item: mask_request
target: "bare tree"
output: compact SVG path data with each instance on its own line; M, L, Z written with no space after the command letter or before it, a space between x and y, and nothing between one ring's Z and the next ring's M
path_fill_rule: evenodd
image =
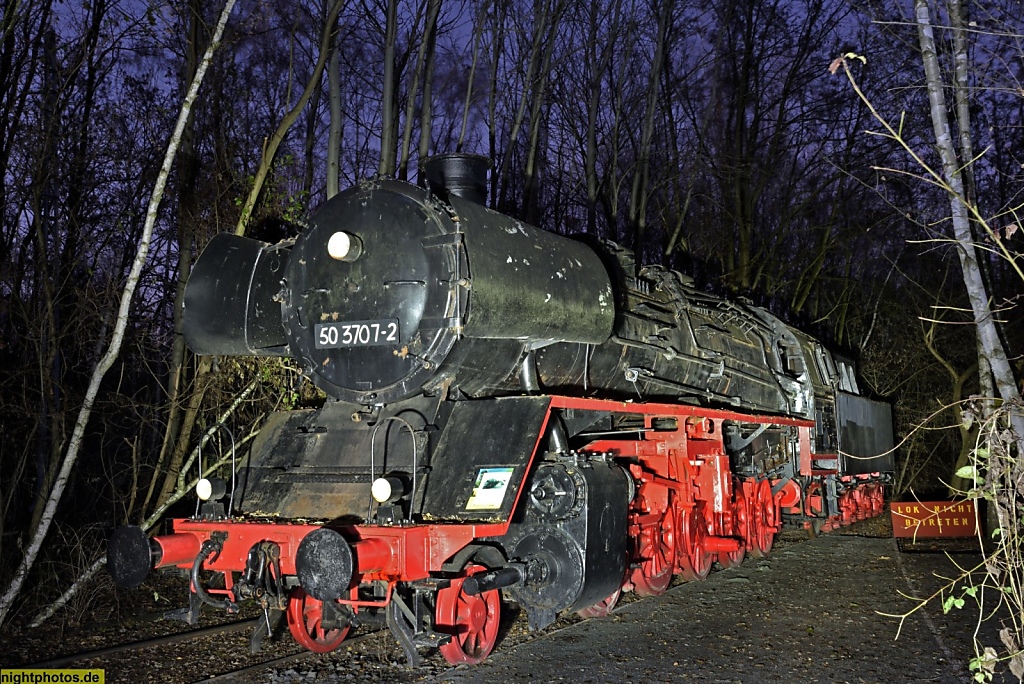
M54 481L41 516L14 577L0 599L0 624L3 623L31 568L46 536L80 450L86 426L102 380L119 355L129 317L132 299L148 254L151 238L163 192L192 106L198 96L199 88L218 45L235 1L228 0L218 20L214 34L186 96L167 150L164 161L147 210L146 226L122 294L119 310L108 349L94 370L59 472Z
M467 79L463 101L461 121L455 152L462 152L466 138L469 122L471 106L473 100L475 77L480 58L481 46L485 25L485 21L490 5L490 0L483 0L473 22L472 39L472 48L471 65Z
M515 150L528 110L531 116L529 127L528 160L523 171L527 178L531 178L535 172L535 140L539 134L540 118L549 76L547 72L555 45L554 36L558 26L558 22L566 6L565 0L542 0L535 5L528 45L525 70L522 74L522 85L511 123L506 135L504 148L498 156L500 160L496 173L492 175L492 194L498 207L508 211L511 205L512 165ZM491 113L490 126L497 127L497 121L493 116L499 95L500 50L505 30L500 26L507 15L494 11L492 19L495 24L490 97L491 101ZM497 131L491 130L492 149L497 137Z
M654 136L655 118L659 103L660 81L665 63L673 20L674 4L673 0L663 0L658 9L654 57L651 65L638 152L637 168L633 174L627 220L633 237L633 249L640 254L642 250L646 231L647 207L650 191L649 182L650 178L652 146Z
M379 175L393 175L396 167L398 118L395 97L398 87L398 76L396 72L396 61L398 26L398 0L386 0L386 21L384 39L384 72L382 86L381 123L380 138L381 145L380 162L378 169Z
M328 67L329 99L329 127L326 178L326 198L329 199L339 192L339 173L342 135L343 130L341 86L340 79L340 50L338 34L336 31L332 38Z
M273 134L266 140L261 161L256 173L251 189L242 207L241 214L235 229L236 235L243 235L262 191L264 183L273 165L277 150L288 131L305 108L315 90L319 89L324 69L330 55L331 37L334 31L338 16L344 4L344 0L333 0L323 23L318 57L311 74L300 96L294 105L282 118Z
M607 93L602 84L613 57L620 32L620 24L622 17L622 0L614 0L607 13L595 3L590 6L587 16L586 58L582 61L585 67L590 69L588 84L584 153L584 170L586 186L586 221L587 233L598 235L597 213L599 200L598 146L599 118ZM606 17L605 36L603 46L599 41L601 17Z
M438 19L441 7L441 0L428 0L425 17L416 59L412 72L412 82L406 97L406 104L400 154L397 172L397 177L404 180L408 179L408 169L411 153L411 143L417 99L421 81L423 90L420 98L421 114L420 121L421 131L425 125L427 139L429 139L432 76L431 71ZM420 156L426 156L425 152Z

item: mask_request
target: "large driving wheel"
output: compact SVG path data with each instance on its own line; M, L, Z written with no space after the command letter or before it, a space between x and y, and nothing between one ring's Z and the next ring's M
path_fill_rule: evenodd
M496 644L500 619L501 600L499 590L493 589L472 596L463 590L465 576L452 580L449 586L438 591L435 620L438 631L451 634L452 638L448 643L439 647L439 651L449 664L479 664L490 654ZM486 570L483 566L472 566L466 567L466 576Z
M707 577L710 571L715 556L707 548L706 542L708 535L708 523L704 512L706 507L703 501L698 501L691 510L684 509L679 511L679 536L682 542L679 546L678 561L681 576L688 581L703 579Z
M751 524L753 537L750 552L753 557L760 558L767 556L773 546L775 534L776 514L774 498L771 491L771 483L767 480L762 480L755 485L755 495L754 499Z
M883 484L874 484L871 488L871 497L872 515L879 515L885 510L885 497Z
M738 493L733 505L732 527L731 536L737 537L741 540L746 540L748 534L749 518L746 499ZM742 564L746 552L745 543L741 543L737 551L727 552L719 552L716 557L720 565L724 568L737 567Z
M290 631L295 641L308 650L317 653L329 653L338 648L350 630L350 625L338 628L323 628L323 602L310 596L301 587L293 590L289 598L287 610L287 619Z
M658 524L644 528L639 534L638 547L639 565L633 570L630 578L636 593L642 596L655 596L663 594L670 584L675 563L676 526L673 508L669 506Z

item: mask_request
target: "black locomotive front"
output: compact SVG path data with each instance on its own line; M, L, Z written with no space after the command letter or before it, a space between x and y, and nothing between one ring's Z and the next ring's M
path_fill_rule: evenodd
M615 312L610 279L599 258L586 245L534 228L455 195L440 198L421 188L397 181L369 180L333 198L312 220L310 226L291 244L272 245L224 233L213 239L194 269L186 290L184 332L190 347L199 354L281 354L294 356L317 385L336 399L362 405L386 404L453 383L467 396L485 395L514 372L529 345L542 341L599 344L612 334Z

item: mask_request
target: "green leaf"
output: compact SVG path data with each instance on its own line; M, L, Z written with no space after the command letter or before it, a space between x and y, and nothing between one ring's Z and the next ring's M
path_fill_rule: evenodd
M956 471L955 476L964 479L978 479L978 475L976 467L973 465L968 465L962 467Z
M943 603L943 614L948 613L951 609L955 600L956 600L954 596L948 596Z

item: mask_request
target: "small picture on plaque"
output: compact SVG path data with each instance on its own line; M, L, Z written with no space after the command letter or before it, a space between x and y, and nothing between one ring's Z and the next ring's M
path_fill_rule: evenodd
M514 469L513 467L487 467L479 469L472 493L465 507L466 510L496 510L500 509Z

